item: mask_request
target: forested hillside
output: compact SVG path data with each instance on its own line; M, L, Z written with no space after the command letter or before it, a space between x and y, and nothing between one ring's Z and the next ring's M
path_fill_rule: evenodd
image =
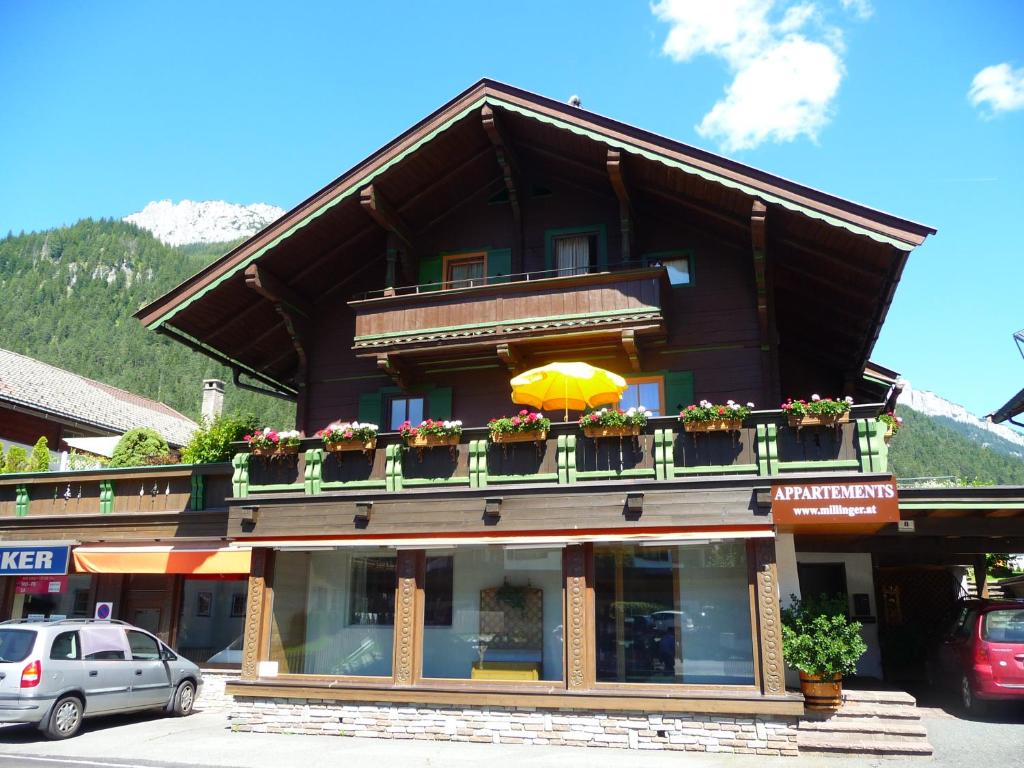
M0 244L0 346L166 403L198 421L202 378L223 378L227 383L226 410L255 413L265 423L282 426L294 423L292 404L232 387L230 371L206 358L145 328L131 315L144 304L162 294L234 246L230 243L175 248L163 244L146 231L125 222L110 220L84 220L70 227L16 236L9 234Z
M952 476L965 483L1024 485L1024 460L994 450L959 433L939 419L908 408L898 408L897 412L904 420L903 429L893 438L890 448L891 467L899 478Z

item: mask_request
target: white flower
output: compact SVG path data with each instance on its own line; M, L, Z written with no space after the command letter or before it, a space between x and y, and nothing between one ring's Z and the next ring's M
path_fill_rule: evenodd
M700 401L700 406L703 408L707 408L711 406L711 402L705 399Z
M631 416L636 413L637 408L633 407L630 407L626 412L627 415Z
M821 397L817 394L812 394L811 400L814 402L820 401Z
M729 406L733 406L734 405L734 401L730 399L729 401L728 399L726 404Z
M652 416L652 412L648 411L645 411L644 414L646 418L651 418Z
M452 427L452 422L447 420L443 422L443 424L444 428L449 429Z
M607 408L602 408L600 411L601 414L604 414L608 412Z
M848 405L852 405L854 401L852 397L848 395L845 399L845 401Z
M755 406L753 402L748 402L746 405L747 408L754 408Z
M728 405L731 410L738 410L742 407L740 405L733 402L734 401L729 401Z
M463 423L461 420L457 420L453 422L454 425L458 427L462 427Z

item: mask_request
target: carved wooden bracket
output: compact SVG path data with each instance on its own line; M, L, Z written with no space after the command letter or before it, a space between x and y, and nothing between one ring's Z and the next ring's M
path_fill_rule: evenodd
M497 345L496 351L499 358L505 365L510 372L515 373L523 367L523 360L517 349L511 344L503 343Z
M414 237L411 229L398 213L395 208L374 185L370 184L360 191L360 203L364 211L389 234L387 247L389 252L397 251L401 259L403 270L408 277L414 274ZM389 286L394 284L393 279Z
M403 367L399 363L396 357L386 354L379 354L376 359L378 370L390 377L395 384L403 389L408 388L409 380L409 372Z
M625 262L635 258L635 244L634 221L624 161L620 150L614 149L608 149L606 164L611 183L619 203L620 222L622 242L622 257Z
M310 305L309 300L285 284L282 280L259 265L251 264L244 272L246 286L271 302L279 315L292 344L298 359L295 376L295 383L301 388L307 381L308 362L304 340L309 337L307 332L308 316L305 309Z
M634 329L627 329L621 331L621 343L633 371L638 371L642 370L639 351L636 339Z
M521 214L519 198L519 179L521 178L519 162L514 150L499 122L498 116L490 106L485 104L481 110L482 124L495 150L495 154L508 192L513 215L517 224L521 222Z

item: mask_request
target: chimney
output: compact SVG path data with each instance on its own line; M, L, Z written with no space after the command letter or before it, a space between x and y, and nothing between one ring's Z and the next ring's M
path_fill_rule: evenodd
M213 420L219 416L223 411L225 385L223 381L216 379L207 379L203 381L203 388L201 412L203 420L208 422Z

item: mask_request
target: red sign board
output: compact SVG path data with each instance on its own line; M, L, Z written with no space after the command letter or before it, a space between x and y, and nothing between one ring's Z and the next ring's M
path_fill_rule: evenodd
M890 478L885 480L858 480L829 483L795 484L785 483L773 484L771 490L772 497L771 509L775 525L789 526L854 525L896 523L900 519L897 490L895 480Z
M67 576L18 576L15 583L15 594L61 594L65 592L67 587Z

